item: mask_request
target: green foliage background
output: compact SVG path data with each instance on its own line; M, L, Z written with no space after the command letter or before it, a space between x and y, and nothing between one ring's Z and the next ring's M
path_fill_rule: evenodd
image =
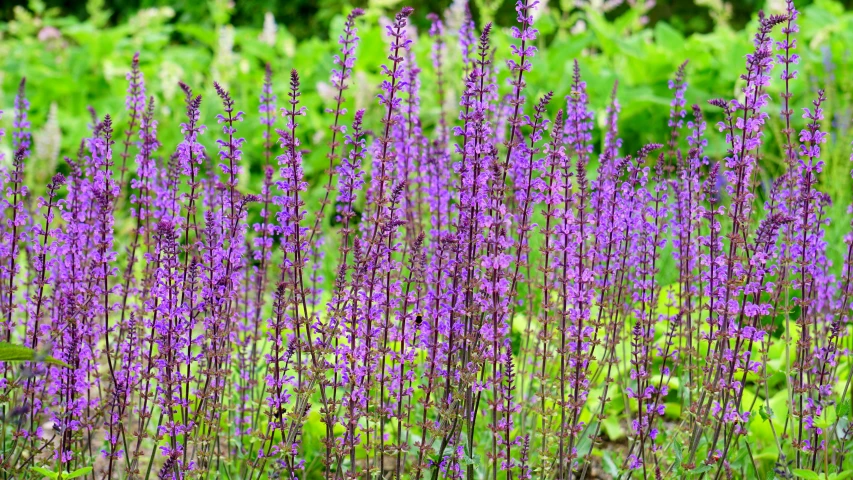
M300 39L315 36L325 37L329 26L335 16L344 13L353 6L366 7L372 4L403 4L398 0L383 0L379 2L367 0L290 0L285 2L274 0L240 0L233 3L232 20L235 25L259 25L263 20L264 12L270 12L283 21L284 25ZM649 13L652 23L664 18L686 33L710 31L713 27L713 7L717 2L696 2L692 0L668 0L658 2ZM179 21L204 24L210 20L210 2L186 0L113 0L106 3L111 23L115 24L125 22L141 9L168 6L180 12ZM481 7L496 8L496 19L501 26L510 24L515 21L514 4L509 0L485 0L485 2L472 2L472 12L476 20L481 20ZM764 6L764 0L738 0L730 3L733 22L741 29L753 13ZM46 6L79 18L85 18L89 15L85 3L78 0L45 0ZM424 11L442 11L450 5L451 0L420 0L411 4ZM27 6L27 0L14 0L0 5L0 13L7 18L13 16L14 6ZM562 13L570 11L574 1L551 2L550 7ZM426 26L425 18L414 19L422 27ZM803 6L810 4L810 0L797 3ZM627 6L617 10L614 15L625 11ZM849 8L853 2L846 0L846 4Z

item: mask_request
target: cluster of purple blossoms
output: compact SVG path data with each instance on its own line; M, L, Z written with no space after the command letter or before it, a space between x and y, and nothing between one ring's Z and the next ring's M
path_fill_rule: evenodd
M388 54L375 106L350 113L345 92L354 87L362 9L347 15L332 70L328 144L308 145L299 124L311 113L302 104L303 85L295 68L278 96L274 65L266 65L257 113L263 136L263 154L250 151L238 131L246 118L225 85L211 84L220 102L209 104L182 82L186 116L178 146L160 145L154 97L148 96L138 54L132 58L124 114L95 119L79 150L45 186L24 184L32 137L24 81L15 99L11 134L14 158L0 173L0 340L33 350L26 363L0 363L1 471L25 479L32 466L50 465L66 471L93 466L94 478L200 478L216 472L231 478L481 478L586 478L597 456L623 429L629 439L613 469L645 478L700 473L732 474L732 459L759 413L770 421L780 455L792 457L794 468L818 470L844 464L850 428L839 422L843 392L837 387L850 353L845 349L853 290L853 234L847 234L843 273L837 279L829 258L829 198L821 189L827 96L821 91L803 115L799 136L791 104L799 14L790 0L784 15L761 16L738 98L710 100L727 147L723 158L711 158L703 108L688 104L688 63L672 74L668 137L626 154L619 133L620 104L614 83L598 146L589 90L576 60L566 104L552 106L554 91L533 99L526 83L541 41L534 24L539 1L519 0L508 53L493 48L494 26L477 28L465 4L461 23L430 14L431 63L419 65L407 6L385 26ZM784 171L761 191L758 180L770 118L770 89L775 63L781 66ZM773 418L767 393L769 356L773 348L786 350L787 419ZM323 199L314 206L305 163L305 148L324 149L328 162ZM205 146L204 108L216 108L215 156ZM258 183L242 182L250 163L263 164ZM421 98L432 88L438 109L422 109ZM681 453L676 465L664 452L676 442ZM462 62L448 58L457 41ZM459 90L457 108L444 97Z

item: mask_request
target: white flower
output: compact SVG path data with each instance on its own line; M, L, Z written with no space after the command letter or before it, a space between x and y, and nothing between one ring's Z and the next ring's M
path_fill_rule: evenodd
M40 168L34 169L36 174L40 176L39 181L43 181L48 172L53 172L60 153L62 135L58 119L58 108L55 102L50 105L46 123L42 128L34 134L34 151L35 157L41 161Z
M264 18L263 29L259 37L259 40L271 46L275 46L277 35L277 30L278 28L274 16L271 12L266 12Z
M212 77L222 84L227 88L228 81L233 78L234 66L236 62L236 57L233 50L235 39L235 28L231 25L226 25L220 28L216 56L214 59L212 70Z
M160 82L163 95L167 101L171 101L177 93L178 83L184 76L184 71L180 66L170 61L164 60L161 65L158 74L160 78Z
M451 4L445 12L445 22L447 26L447 31L455 35L459 30L466 19L467 1L465 0L453 0Z

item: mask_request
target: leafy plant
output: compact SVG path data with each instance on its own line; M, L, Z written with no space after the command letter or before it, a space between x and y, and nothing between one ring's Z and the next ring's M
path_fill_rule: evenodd
M0 361L8 363L11 362L35 362L42 361L46 363L61 366L68 367L68 365L50 356L44 356L32 349L24 346L12 344L7 342L0 342Z
M87 475L93 471L93 467L85 467L69 472L62 471L60 472L56 472L44 467L30 467L30 470L50 479L59 480L69 480Z

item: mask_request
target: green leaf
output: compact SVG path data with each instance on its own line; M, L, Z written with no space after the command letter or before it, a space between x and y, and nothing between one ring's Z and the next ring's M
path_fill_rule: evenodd
M670 52L676 52L682 50L685 44L685 40L679 31L672 27L664 21L661 21L656 23L654 28L655 38L658 44Z
M853 470L846 470L844 471L832 474L830 478L834 480L844 480L853 477Z
M63 479L71 479L81 477L90 473L94 468L90 466L75 470L64 475L63 474Z
M683 453L681 445L679 442L673 442L673 449L675 456L676 461L676 465L680 465L683 460Z
M217 42L217 34L215 30L200 25L188 23L178 23L176 27L176 31L200 42L211 48L216 48Z
M688 472L691 474L701 474L710 471L713 467L713 465L703 464Z
M604 451L602 459L603 467L605 472L613 477L617 477L619 472L616 464L613 460L609 452Z
M841 416L838 420L835 426L836 431L836 435L841 439L847 440L848 434L849 419L845 416Z
M773 418L773 411L770 407L761 406L759 410L759 413L762 419L762 420L766 421Z
M591 453L592 441L589 436L584 436L578 443L577 447L577 451L579 455L585 456L589 453ZM598 426L598 422L591 422L590 427L591 431L596 431Z
M604 432L610 440L617 440L625 437L625 433L623 428L619 421L612 416L608 416L602 421L602 425Z
M30 467L30 470L43 476L53 479L59 478L59 473L53 471L49 469L41 467Z
M6 342L0 342L0 361L7 362L19 362L28 361L43 362L63 367L70 368L69 365L51 356L40 356L37 352L30 348L21 345L17 345Z
M815 472L809 470L799 469L793 469L792 472L797 476L809 480L818 480L820 479L819 475Z
M840 417L848 415L851 411L851 404L849 400L844 400L838 407L837 412L837 416Z

